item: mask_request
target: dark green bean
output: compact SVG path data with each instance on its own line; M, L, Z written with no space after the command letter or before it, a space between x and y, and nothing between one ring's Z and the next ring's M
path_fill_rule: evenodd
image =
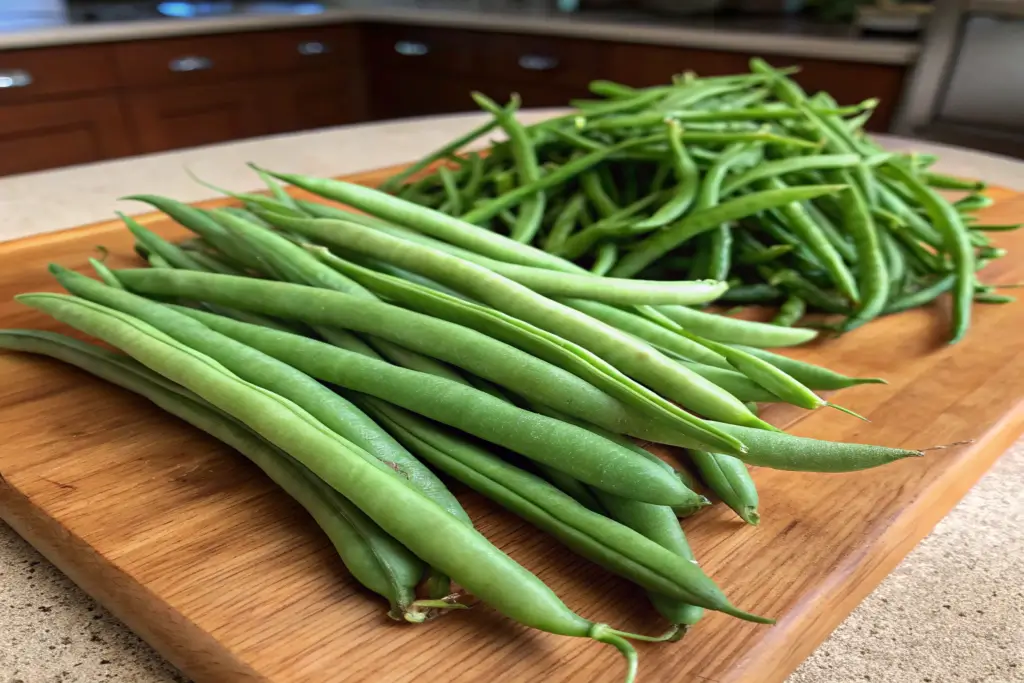
M942 236L946 251L952 256L956 272L957 281L954 287L953 307L954 317L951 333L950 343L957 343L966 333L970 323L971 306L974 293L973 289L975 262L973 250L967 237L967 232L955 208L919 179L910 171L893 162L885 167L899 180L905 184L927 211L932 223Z
M814 198L841 190L846 186L823 185L819 186L804 186L758 192L727 201L713 207L690 214L678 222L644 239L625 258L621 259L611 274L617 277L631 277L653 262L689 239L721 224L740 219L766 209Z
M804 316L806 312L806 303L800 296L790 295L782 305L779 311L771 321L771 324L791 327L797 324Z

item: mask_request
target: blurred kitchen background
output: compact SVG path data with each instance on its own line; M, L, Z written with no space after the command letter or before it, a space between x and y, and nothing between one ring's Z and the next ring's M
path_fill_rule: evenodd
M845 105L876 97L880 102L869 128L1024 157L1024 0L943 0L909 3L881 0L275 0L0 0L0 175L271 134L350 123L471 110L471 89L502 99L517 91L527 107L564 106L570 98L585 96L588 81L603 78L638 86L668 82L672 75L690 70L706 76L744 71L750 56L761 55L775 64L803 67L797 78L808 91L827 90Z

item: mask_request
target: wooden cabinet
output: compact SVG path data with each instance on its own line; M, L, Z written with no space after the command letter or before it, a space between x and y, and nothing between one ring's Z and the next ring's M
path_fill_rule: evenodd
M244 83L217 83L179 86L129 94L124 98L137 152L147 153L208 144L261 135L271 131L260 87Z
M117 80L112 47L107 45L41 48L22 50L0 51L0 77L8 79L6 87L0 88L0 107L10 103L35 101L77 94L91 95L116 88Z
M319 72L295 74L277 77L269 82L274 96L263 102L267 109L269 132L278 133L312 129L357 122L365 119L365 96L362 88L357 85L352 74L333 69L327 69Z
M856 104L870 98L878 98L880 102L867 128L877 131L887 131L899 99L906 70L903 66L870 64L772 55L764 59L776 66L799 66L802 70L792 76L809 94L826 89L841 105ZM726 75L749 71L750 54L709 50L645 45L621 44L614 46L607 78L634 86L647 86L667 83L674 74L692 70L702 76Z
M608 48L597 42L544 36L528 36L431 28L388 26L370 26L364 37L365 62L374 66L369 83L370 112L375 120L475 110L470 91L477 90L504 104L513 93L519 93L525 107L563 106L572 98L585 94L588 81L605 76L604 56Z
M118 100L111 96L96 96L45 102L0 105L0 176L115 158L131 154L133 150L124 133L125 123Z
M517 92L524 107L563 107L574 97L588 97L587 84L593 79L610 79L638 86L667 83L673 75L690 69L706 76L746 72L750 55L744 53L421 26L369 23L7 51L0 50L0 175L69 164L355 122L477 110L469 93L477 89L502 104ZM769 59L774 65L800 65L796 78L808 91L827 90L843 105L877 97L881 101L868 128L887 130L902 88L906 67L776 56Z

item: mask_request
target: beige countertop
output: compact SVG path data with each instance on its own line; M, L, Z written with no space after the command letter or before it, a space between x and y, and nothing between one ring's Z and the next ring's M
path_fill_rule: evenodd
M1013 447L947 517L846 620L789 679L789 683L1011 683L1024 681L1024 495L1024 440ZM247 190L259 185L243 163L249 160L282 170L314 174L342 174L390 165L417 158L477 124L482 116L473 114L354 126L239 142L0 179L0 241L110 218L114 210L141 211L143 207L114 200L128 193L156 192L192 202L213 195L187 178L184 168L232 190ZM169 683L186 679L0 522L0 683L127 681L134 683ZM887 147L940 153L940 170L979 178L1024 191L1024 164L995 156L901 139L884 138ZM543 112L526 112L527 122L550 114Z
M845 27L808 27L806 23L793 20L748 19L664 18L635 12L562 14L535 3L503 0L464 2L439 0L327 0L323 12L308 14L256 14L184 19L165 19L89 24L68 24L60 19L14 30L14 20L6 24L0 1L0 50L78 43L107 42L187 35L222 33L368 21L567 36L622 42L646 43L861 62L891 64L911 64L920 49L914 41L873 37L858 37Z

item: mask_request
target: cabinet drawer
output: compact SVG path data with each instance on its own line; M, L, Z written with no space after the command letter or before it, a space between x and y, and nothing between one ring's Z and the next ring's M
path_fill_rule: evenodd
M354 26L340 27L321 27L265 33L260 35L261 51L260 55L265 69L273 71L287 71L341 66L358 68L360 53L359 34Z
M129 94L125 97L126 109L140 152L152 152L210 144L265 134L270 130L265 104L262 98L266 92L266 80L254 82L222 83L167 87Z
M394 69L405 69L407 73L422 76L425 71L436 73L466 73L483 68L480 62L482 55L480 34L464 31L426 27L409 27L390 25L371 25L365 28L364 39L366 43L366 63L373 68L385 66Z
M126 126L117 99L111 96L73 98L61 101L15 104L0 106L0 176L125 156L134 153L126 132Z
M26 50L0 51L0 105L10 102L21 102L48 96L84 92L94 92L115 87L117 83L117 75L114 63L112 46L107 45L56 47Z
M484 62L486 71L502 81L549 86L584 86L591 80L606 77L604 60L609 48L590 41L531 36L496 34L487 37Z
M239 33L220 36L207 36L165 40L141 41L115 45L118 72L123 86L140 87L214 82L255 73L260 69L259 51L262 45L260 34L248 33Z

